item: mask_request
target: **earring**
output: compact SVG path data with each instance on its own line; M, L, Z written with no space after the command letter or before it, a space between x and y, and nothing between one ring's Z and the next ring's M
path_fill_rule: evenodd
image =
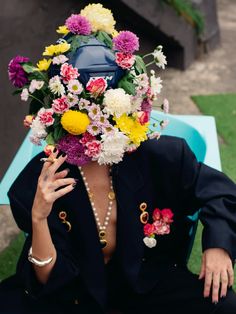
M146 224L147 223L149 218L149 214L146 210L147 208L147 204L144 202L140 204L140 207L139 207L142 212L140 215L140 220L142 224Z
M62 223L66 224L68 229L67 228L67 232L70 232L72 227L70 222L66 220L67 214L65 211L61 211L59 214L59 217L62 221Z

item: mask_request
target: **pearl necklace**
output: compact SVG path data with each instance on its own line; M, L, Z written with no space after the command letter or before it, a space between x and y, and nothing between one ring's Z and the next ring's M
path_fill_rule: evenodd
M107 245L107 240L105 239L106 235L106 229L108 225L110 218L113 205L113 201L115 198L115 194L113 190L112 182L112 178L111 177L110 184L110 191L108 194L109 203L108 205L108 209L105 217L104 224L102 225L98 216L97 210L96 210L94 202L92 199L93 198L93 194L91 192L86 178L84 172L80 166L77 168L79 169L85 185L90 201L91 205L95 218L99 232L99 237L102 248L105 248Z

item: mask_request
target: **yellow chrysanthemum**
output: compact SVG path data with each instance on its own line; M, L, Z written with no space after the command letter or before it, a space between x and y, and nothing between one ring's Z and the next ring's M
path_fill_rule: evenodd
M87 128L90 123L90 121L87 115L87 114L72 110L68 110L62 115L61 119L61 123L64 129L70 133L71 134L75 135L79 135L83 133L87 130Z
M104 31L110 34L114 31L114 27L116 23L116 22L113 17L111 10L104 8L103 5L98 3L99 4L90 4L86 6L83 10L81 10L80 14L88 19L91 24L93 33L94 32L101 31Z
M137 146L139 146L141 142L147 140L147 136L148 128L149 123L142 125L136 120L130 134L129 135L130 140Z
M119 33L116 29L112 29L114 30L111 32L111 34L113 38L119 35Z
M64 26L59 26L57 30L55 31L60 34L66 35L70 32L69 31L66 25L62 25Z
M52 59L47 59L49 60L45 59L41 59L43 60L39 60L39 62L37 64L38 70L41 71L47 71L52 61Z
M147 139L147 134L149 122L143 125L142 126L139 122L136 117L130 117L125 114L124 114L118 118L114 118L114 119L116 123L116 127L120 129L123 133L129 137L130 141L134 143L137 146L139 146L141 142Z
M70 44L66 43L68 42L64 42L56 45L51 45L46 47L44 52L43 53L44 56L51 56L65 53L67 51L70 49Z

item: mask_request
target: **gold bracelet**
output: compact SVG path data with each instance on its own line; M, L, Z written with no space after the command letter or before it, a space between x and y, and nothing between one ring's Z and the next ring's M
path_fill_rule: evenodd
M51 257L45 260L41 260L37 258L32 255L32 245L29 250L28 256L28 260L32 263L40 267L43 267L47 265L52 262L53 258L54 257Z

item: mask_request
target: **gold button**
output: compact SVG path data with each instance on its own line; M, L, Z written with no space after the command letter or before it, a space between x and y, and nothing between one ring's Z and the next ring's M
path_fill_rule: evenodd
M74 304L79 304L79 300L77 299L75 299L74 302Z

